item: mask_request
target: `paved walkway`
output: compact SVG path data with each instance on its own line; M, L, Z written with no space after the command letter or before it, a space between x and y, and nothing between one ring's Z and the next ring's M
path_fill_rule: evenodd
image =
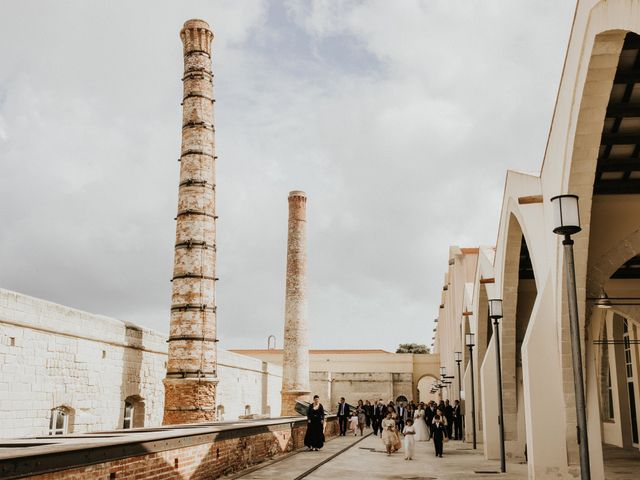
M253 471L246 474L232 477L244 480L261 480L266 479L293 480L335 455L366 438L366 437L347 435L348 436L334 438L326 442L324 448L319 451L308 451L305 449L283 459L270 463L266 466Z
M496 478L512 480L522 480L527 478L527 465L507 464L507 474L499 476L499 461L485 461L480 450L473 451L470 445L455 441L448 442L445 446L443 458L435 458L433 442L417 442L414 460L405 462L403 451L387 456L380 438L370 435L335 458L330 458L360 439L360 437L347 436L330 440L320 452L311 452L303 451L240 477L243 480L263 480L267 479L294 480L308 472L312 468L318 466L316 470L303 477L307 480L346 480L350 479L393 480L458 480L468 478L480 479L485 478ZM327 463L319 464L329 459Z
M452 441L445 444L443 458L435 458L433 442L417 442L414 460L405 461L403 451L387 456L380 438L370 436L362 442L321 467L305 478L309 480L330 479L351 479L420 480L458 480L466 478L496 478L514 480L527 479L527 465L507 464L507 474L496 475L499 471L499 461L485 461L480 450L473 451L469 445L461 442ZM283 474L280 478L290 478ZM479 472L494 472L484 474Z

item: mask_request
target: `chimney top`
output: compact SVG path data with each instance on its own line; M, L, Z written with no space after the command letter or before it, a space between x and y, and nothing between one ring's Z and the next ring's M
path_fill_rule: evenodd
M186 29L201 28L205 29L210 30L210 26L209 25L206 21L199 19L190 19L185 22L183 28Z
M295 190L289 192L289 198L296 197L302 197L307 198L306 193L303 191Z

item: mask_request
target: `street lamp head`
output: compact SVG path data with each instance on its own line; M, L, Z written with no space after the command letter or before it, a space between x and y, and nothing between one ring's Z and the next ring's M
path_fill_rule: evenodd
M551 200L553 208L553 232L559 235L569 236L581 231L579 213L578 196L570 194L553 196Z
M604 309L608 309L612 308L612 303L605 291L603 290L599 297L595 302L595 306L598 308Z
M465 342L467 347L473 347L475 344L475 334L473 333L469 333L465 335Z
M462 352L454 352L454 356L455 362L460 363L462 360Z
M495 320L499 320L503 317L502 304L502 299L491 299L488 301L489 307L489 317Z

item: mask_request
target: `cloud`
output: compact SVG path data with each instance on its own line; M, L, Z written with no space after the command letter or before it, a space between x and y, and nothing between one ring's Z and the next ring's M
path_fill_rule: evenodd
M215 30L214 51L219 232L218 277L219 330L223 348L263 346L269 333L282 338L288 190L303 189L309 194L309 276L311 340L315 347L394 347L401 342L429 343L450 244L473 245L494 243L505 169L537 170L541 162L574 6L572 1L505 2L292 2L217 1L184 2L12 1L3 5L11 14L0 17L0 163L0 210L4 226L0 239L0 286L167 331L180 143L181 47L177 32L187 18L204 17Z

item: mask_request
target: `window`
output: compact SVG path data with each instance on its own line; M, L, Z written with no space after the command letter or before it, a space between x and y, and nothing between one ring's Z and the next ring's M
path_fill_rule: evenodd
M635 389L633 375L633 368L631 348L629 332L628 320L624 318L623 325L623 333L624 353L627 382L629 401L631 425L632 440L634 444L640 443L638 428L638 422L635 401Z
M613 391L611 379L611 374L609 369L608 376L607 388L608 392L608 419L613 420L614 418L613 396Z
M133 424L134 405L130 402L125 400L124 415L123 428L128 429L132 428Z
M49 435L63 435L69 433L69 410L64 407L59 407L52 409L50 419Z
M124 407L122 428L127 429L144 427L145 419L145 403L143 398L138 395L134 395L126 398L124 402Z
M223 405L218 405L217 408L217 420L222 422L223 420L224 422L224 417L225 409Z

